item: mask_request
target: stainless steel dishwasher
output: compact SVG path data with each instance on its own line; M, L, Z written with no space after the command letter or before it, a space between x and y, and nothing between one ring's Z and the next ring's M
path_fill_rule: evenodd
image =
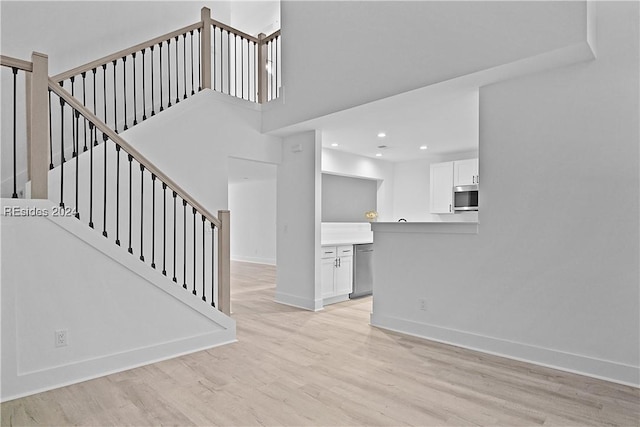
M351 299L373 294L372 293L373 281L373 244L355 244L354 249L353 287L353 292L348 295Z

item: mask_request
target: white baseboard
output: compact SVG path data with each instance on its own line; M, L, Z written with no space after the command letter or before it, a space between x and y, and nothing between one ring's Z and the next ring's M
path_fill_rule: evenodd
M22 389L8 395L2 395L1 401L4 402L66 386L147 365L232 343L237 342L234 330L221 330L207 334L178 340L106 356L29 373L17 375L17 381Z
M252 263L270 265L276 266L276 259L274 258L269 258L253 257L236 255L232 255L230 260L234 261Z
M276 292L274 300L278 303L295 307L311 311L318 311L323 308L322 299L316 300L304 298L297 296L285 293L280 292Z
M505 340L413 321L372 313L370 319L371 325L385 329L438 342L498 356L578 374L639 388L640 386L640 367L633 366L587 356Z

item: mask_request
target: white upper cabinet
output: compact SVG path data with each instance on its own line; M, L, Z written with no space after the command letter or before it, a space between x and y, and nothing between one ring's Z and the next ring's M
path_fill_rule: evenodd
M454 186L470 185L479 184L479 172L478 159L472 159L457 161L454 162Z
M430 168L430 201L431 213L438 214L449 213L453 213L453 186L454 162L434 163Z

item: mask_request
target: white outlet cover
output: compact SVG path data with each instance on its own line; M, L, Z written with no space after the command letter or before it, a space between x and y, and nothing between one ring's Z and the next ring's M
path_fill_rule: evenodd
M56 330L54 336L54 341L55 347L62 347L67 346L67 330Z

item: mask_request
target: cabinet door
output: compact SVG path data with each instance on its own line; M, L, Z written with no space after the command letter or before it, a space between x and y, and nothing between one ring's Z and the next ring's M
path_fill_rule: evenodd
M334 256L333 258L325 258L321 259L321 275L322 297L325 298L330 297L335 295L335 290L334 271L336 268L337 260Z
M474 159L471 159L459 161L454 161L454 186L471 185L478 184L478 158Z
M338 266L335 270L335 289L336 295L341 295L348 294L352 292L353 275L353 255L347 256L340 256L338 259Z
M453 162L447 162L443 163L431 164L430 175L430 201L431 213L453 213Z

